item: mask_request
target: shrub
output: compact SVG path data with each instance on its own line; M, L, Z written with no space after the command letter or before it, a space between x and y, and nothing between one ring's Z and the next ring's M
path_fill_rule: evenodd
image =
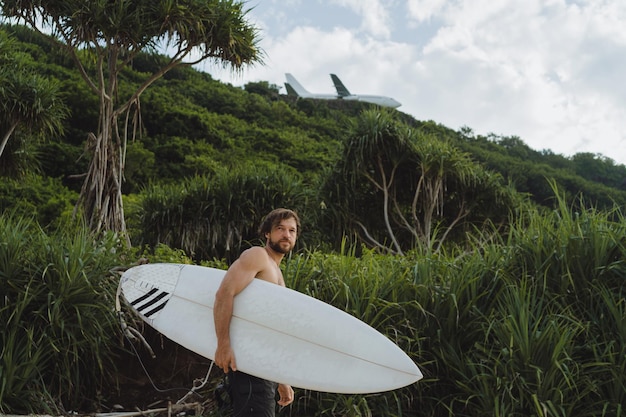
M58 413L63 409L89 408L103 385L115 380L114 347L118 345L119 327L113 311L115 288L115 280L110 279L108 271L119 263L121 245L115 235L108 235L96 241L87 232L74 230L47 234L32 220L7 215L0 217L0 319L3 325L0 329L0 412L42 412Z

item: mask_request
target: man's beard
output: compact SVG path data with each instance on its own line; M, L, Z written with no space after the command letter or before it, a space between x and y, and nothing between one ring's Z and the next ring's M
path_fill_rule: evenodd
M278 253L285 254L289 253L293 247L289 241L285 240L285 242L289 243L289 247L288 249L284 249L281 245L281 241L275 242L271 240L268 242L268 246L274 251Z

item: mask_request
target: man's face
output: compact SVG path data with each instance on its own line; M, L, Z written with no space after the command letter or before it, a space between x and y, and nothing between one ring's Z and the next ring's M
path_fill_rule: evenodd
M268 246L274 251L282 254L286 254L292 250L295 245L297 238L297 222L292 218L282 220L278 225L273 226L271 232L266 234L266 238L268 239Z

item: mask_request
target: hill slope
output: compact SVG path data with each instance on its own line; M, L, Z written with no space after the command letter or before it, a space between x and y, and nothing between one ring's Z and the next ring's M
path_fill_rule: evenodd
M184 177L214 173L221 168L231 169L238 166L280 166L311 181L333 164L337 157L345 130L360 111L371 106L365 103L298 99L278 94L278 88L265 82L249 84L242 89L213 80L210 75L187 67L174 69L144 93L141 99L143 132L128 150L125 193L135 193L150 182L175 182ZM468 127L458 132L431 121L420 121L402 112L397 112L397 117L415 128L429 131L454 144L489 169L500 173L521 192L527 193L540 204L548 204L554 194L545 179L553 179L570 198L582 193L586 200L603 207L626 203L626 167L600 155L578 154L569 158L547 151L539 152L532 150L518 137L475 136ZM97 121L97 99L86 87L69 59L39 36L24 27L3 27L17 37L22 49L32 56L38 71L63 83L66 102L71 110L71 117L66 122L65 135L39 145L43 175L62 179L69 188L78 190L87 161L83 154L88 132L95 130ZM133 69L126 72L124 83L128 86L139 84L145 75L159 66L165 57L145 54L133 62ZM130 91L130 87L121 87L120 94Z

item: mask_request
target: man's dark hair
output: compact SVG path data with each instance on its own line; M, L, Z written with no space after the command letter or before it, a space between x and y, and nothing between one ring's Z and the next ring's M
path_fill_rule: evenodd
M300 236L301 226L299 217L295 211L289 209L281 208L272 210L269 214L267 214L259 227L258 231L261 237L264 238L266 233L270 233L273 227L278 225L283 220L292 218L295 219L297 227L297 235Z

